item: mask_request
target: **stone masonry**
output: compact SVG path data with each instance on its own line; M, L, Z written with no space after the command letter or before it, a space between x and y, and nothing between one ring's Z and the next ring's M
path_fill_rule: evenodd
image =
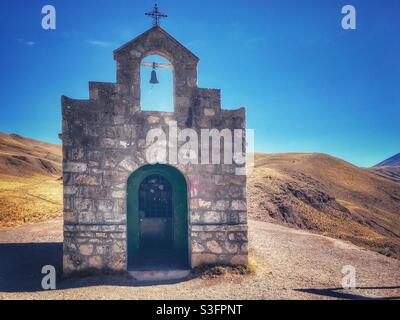
M178 129L193 128L200 134L201 129L245 129L245 109L221 110L220 90L197 88L197 67L199 59L157 25L113 52L117 67L117 83L89 82L90 96L89 100L76 100L62 96L62 119L64 206L64 244L63 269L65 274L82 271L117 272L127 271L127 180L132 173L146 164L146 133L153 128L161 128L168 134L170 121L176 121ZM188 251L191 268L206 264L247 264L247 226L246 177L235 174L236 165L173 164L184 175L188 183L189 245ZM174 112L146 112L140 110L140 68L142 60L150 54L159 54L172 62L174 73Z

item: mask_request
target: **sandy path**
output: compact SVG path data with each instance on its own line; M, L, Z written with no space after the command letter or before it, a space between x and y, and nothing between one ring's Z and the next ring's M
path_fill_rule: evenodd
M0 299L178 299L329 299L333 298L354 299L377 298L400 298L400 261L382 256L376 253L364 250L345 242L264 222L250 221L250 240L252 257L259 265L257 273L251 276L224 278L210 280L194 279L174 284L154 285L150 286L136 283L123 277L97 277L59 281L58 290L50 292L40 291L41 267L46 264L53 264L59 271L61 258L62 244L61 219L49 222L0 232ZM357 285L361 289L351 290L340 290L343 275L341 271L346 264L356 267Z

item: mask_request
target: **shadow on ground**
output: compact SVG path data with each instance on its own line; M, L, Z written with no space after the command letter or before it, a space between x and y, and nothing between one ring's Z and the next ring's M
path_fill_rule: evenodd
M19 243L17 244L0 244L0 292L29 292L42 290L41 283L43 276L41 272L44 265L53 265L57 269L57 274L61 271L62 255L62 243Z
M58 275L61 275L62 265L62 243L21 243L17 244L0 244L0 292L42 292L41 282L44 275L41 274L42 267L46 265L51 265L55 267ZM74 277L57 281L57 290L104 285L111 286L141 286L164 285L179 283L190 279L177 281L151 282L139 282L132 279L125 275L108 275L102 276ZM361 287L351 291L344 290L341 288L332 288L318 289L314 288L300 289L296 289L296 291L312 294L322 297L329 297L339 299L364 300L375 299L400 299L400 296L389 296L374 298L361 295L357 291L364 290L372 291L375 290L399 290L400 286L390 286L386 287Z
M371 291L376 290L393 290L400 289L400 286L389 286L385 287L358 287L351 291L345 290L342 288L337 288L315 289L311 288L307 289L295 289L295 291L303 292L321 296L329 297L337 299L360 300L395 300L400 299L400 296L371 297L365 296L355 293L355 291L363 290L367 290Z
M54 266L57 272L57 276L61 275L62 267L62 243L21 243L17 244L0 244L0 292L37 292L42 291L41 282L44 276L41 272L43 266L48 265ZM102 285L115 286L141 286L164 285L178 283L186 280L173 281L141 282L135 280L126 275L115 275L93 276L83 277L73 277L66 279L60 279L58 276L57 285L57 290L86 287Z

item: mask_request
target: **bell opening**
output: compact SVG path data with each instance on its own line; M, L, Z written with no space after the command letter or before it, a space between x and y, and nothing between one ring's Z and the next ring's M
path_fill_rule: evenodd
M159 55L153 55L146 56L141 62L140 73L141 84L140 85L140 109L144 111L174 112L174 80L173 67L165 67L166 65L170 66L173 64L169 60Z

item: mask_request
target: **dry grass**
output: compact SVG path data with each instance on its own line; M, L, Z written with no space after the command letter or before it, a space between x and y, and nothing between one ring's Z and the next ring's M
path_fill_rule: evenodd
M61 175L61 146L42 142L17 135L0 134L0 228L6 228L44 221L62 215L62 184L59 179Z
M25 224L35 223L48 220L62 215L62 182L55 177L43 176L20 177L0 175L0 228L6 228L19 226Z
M230 278L234 278L238 276L244 276L255 275L260 269L260 265L252 256L249 259L248 265L228 266L230 265L209 265L199 267L194 269L193 272L194 275L202 279Z

